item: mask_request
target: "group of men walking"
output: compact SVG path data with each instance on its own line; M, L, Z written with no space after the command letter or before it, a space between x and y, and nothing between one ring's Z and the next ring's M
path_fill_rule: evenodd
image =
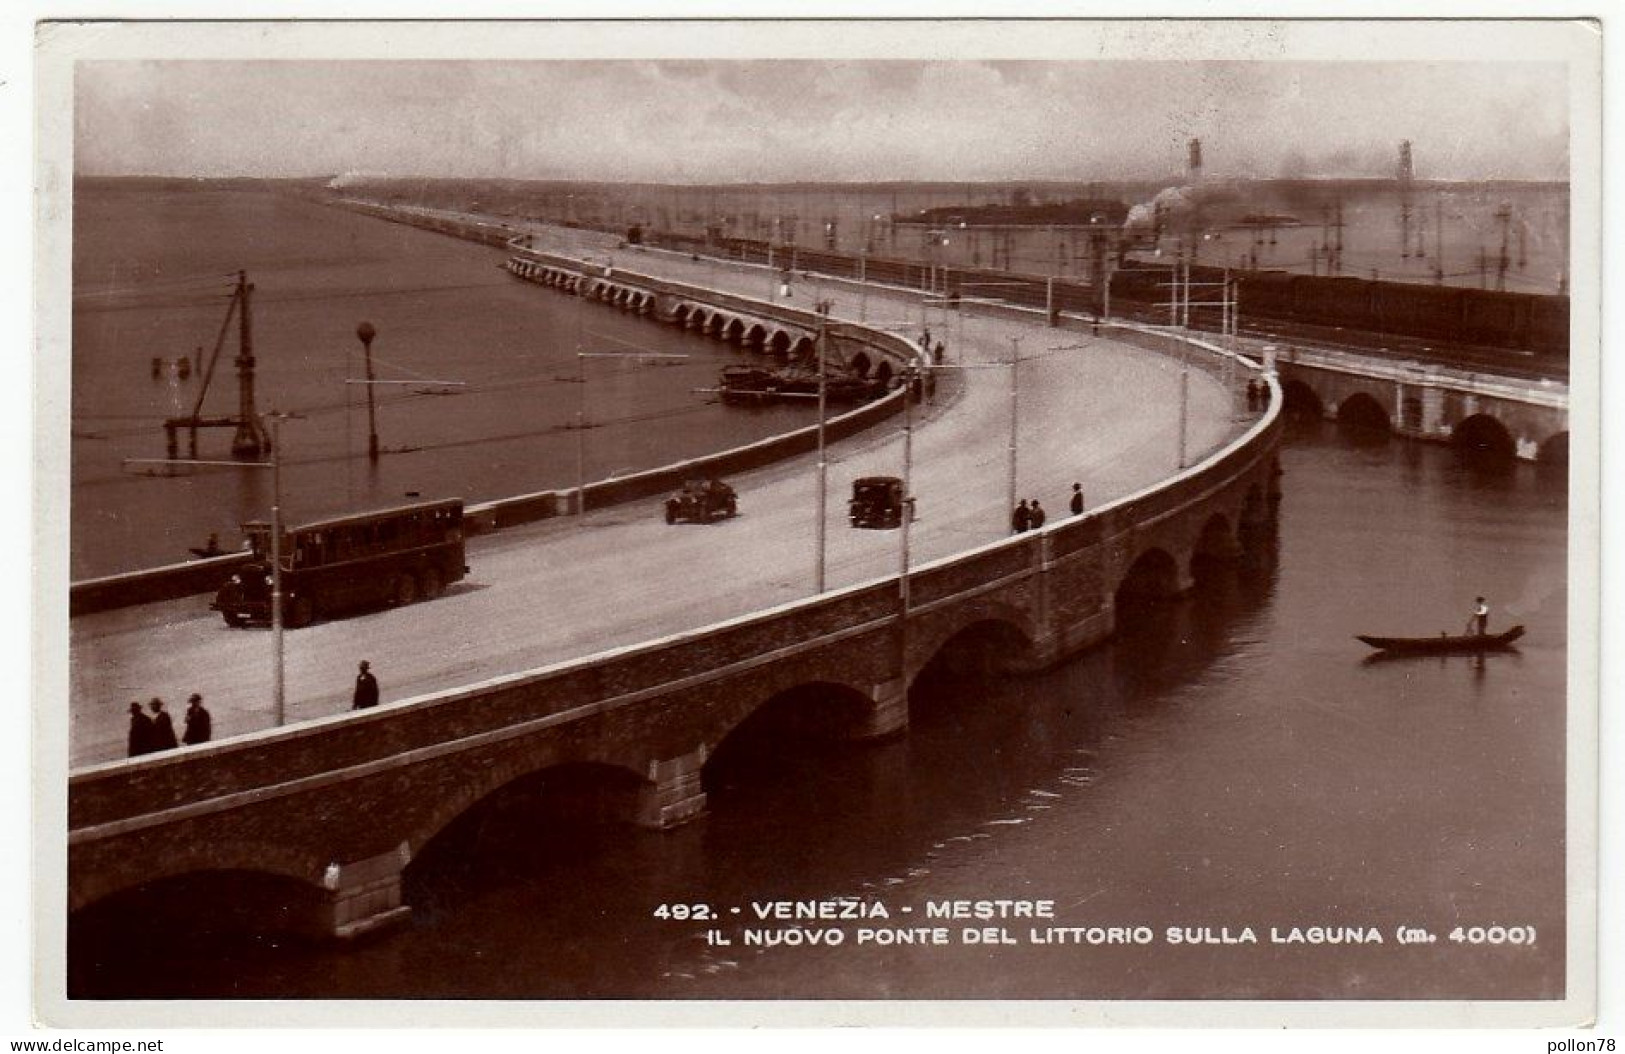
M196 745L208 742L212 737L212 717L204 706L201 694L193 693L189 698L182 731L178 740L171 716L165 709L161 698L153 697L145 710L139 701L129 703L130 724L128 736L128 754L132 757L173 749L182 744ZM377 705L380 698L378 682L370 670L370 664L364 660L359 663L352 699L352 709L366 709Z
M1047 520L1047 514L1037 498L1019 501L1012 514L1012 528L1015 533L1021 533L1042 528ZM1084 510L1084 499L1081 484L1075 482L1072 486L1072 492L1069 502L1069 508L1072 515L1080 515Z
M170 714L165 710L162 698L155 697L148 703L149 715L138 700L129 704L130 724L128 739L128 754L133 757L175 748L180 744L195 745L207 742L212 738L212 719L199 694L193 693L189 699L182 733L178 741Z

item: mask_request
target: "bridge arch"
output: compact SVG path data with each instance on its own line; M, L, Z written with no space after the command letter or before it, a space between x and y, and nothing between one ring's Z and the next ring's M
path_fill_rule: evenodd
M1323 417L1325 413L1324 404L1317 392L1306 382L1294 378L1282 379L1283 407L1287 412L1317 417Z
M1569 442L1570 434L1567 430L1554 434L1539 445L1537 458L1538 462L1560 465L1567 465L1569 458Z
M70 884L68 911L77 912L141 886L183 879L188 876L210 873L258 874L300 884L314 891L321 891L320 878L324 863L305 851L272 842L250 842L212 837L200 843L187 843L186 849L168 852L150 868L144 868L138 880L133 881L119 868L97 869L93 881Z
M861 351L854 354L850 361L850 368L859 378L867 378L873 364L867 353Z
M1221 513L1214 513L1204 522L1193 549L1190 561L1190 573L1192 581L1201 582L1209 579L1233 562L1242 550L1236 532L1225 515Z
M816 346L814 338L810 336L801 336L794 341L789 352L790 357L796 359L807 359L813 357L816 351Z
M723 330L723 339L732 344L738 344L742 343L746 327L745 322L741 319L736 317L729 319Z
M1489 414L1479 413L1468 417L1454 425L1451 431L1451 442L1459 451L1493 458L1510 460L1516 456L1516 444L1514 438L1502 422Z
M128 978L151 971L155 955L160 961L174 954L198 955L198 945L208 948L224 940L234 943L284 935L307 938L331 936L327 922L331 912L329 892L316 884L269 871L226 868L205 868L152 878L69 910L66 928L70 997L76 987L90 992L132 983Z
M1117 605L1174 597L1185 591L1186 583L1180 571L1179 561L1164 548L1152 547L1142 551L1129 566L1120 580L1114 594Z
M783 329L776 329L768 339L764 349L768 352L775 355L784 355L788 353L791 343L791 335Z
M752 755L782 753L782 749L800 744L840 742L860 737L876 707L870 691L835 677L817 677L797 682L760 696L731 713L725 730L720 731L702 769L701 780L707 793L728 783L728 773L739 766L750 767Z
M410 847L410 858L413 862L462 818L503 796L541 798L550 794L565 800L578 811L600 819L631 820L638 790L646 783L643 773L622 764L594 759L561 759L554 755L539 756L525 751L516 751L494 764L480 770L477 778L457 783L450 791L437 798L429 808L412 819L412 830L400 832L400 839Z
M765 350L764 346L768 338L768 330L766 326L758 322L751 325L744 335L742 343L751 349L759 352Z
M1337 419L1339 423L1354 428L1375 431L1391 431L1392 423L1388 411L1370 394L1363 392L1356 392L1344 399L1337 409Z
M710 324L712 312L703 306L696 306L689 315L687 321L690 328L702 333L706 332Z
M915 681L928 673L941 672L958 675L986 675L1024 669L1032 665L1036 657L1034 630L1030 616L1006 604L994 603L984 605L940 629L923 643L918 652L927 658L914 675Z

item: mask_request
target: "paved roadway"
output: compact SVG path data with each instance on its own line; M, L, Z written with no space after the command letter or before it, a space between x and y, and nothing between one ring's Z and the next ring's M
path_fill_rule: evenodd
M385 703L668 635L810 595L815 584L815 460L804 457L731 479L740 494L741 515L713 525L666 525L656 498L569 519L551 520L471 540L469 577L435 601L318 624L285 634L287 719L297 721L347 710L356 661L367 657L379 678ZM1065 514L1072 480L1082 481L1089 505L1103 504L1172 474L1177 468L1179 367L1173 359L1104 339L1019 322L969 317L950 326L934 316L933 337L948 337L948 364L1008 362L1012 337L1019 337L1019 494L1042 499L1052 521ZM272 637L263 629L233 630L207 608L207 597L194 597L76 618L70 627L70 762L74 767L123 757L128 702L161 695L179 724L188 693L203 692L218 738L271 726ZM911 532L912 562L921 563L999 538L1008 532L1008 368L959 370L960 392L916 411L913 484L920 514ZM900 531L852 530L844 520L851 479L869 474L902 474L902 416L829 448L826 582L834 588L897 572ZM808 305L818 294L834 300L834 317L896 323L916 335L922 313L917 295L798 281L792 302ZM762 268L734 267L667 253L614 251L615 266L764 296L771 276ZM1209 373L1190 372L1190 460L1241 432L1237 401ZM604 253L609 242L584 231L548 232L553 248ZM539 286L536 296L561 295Z

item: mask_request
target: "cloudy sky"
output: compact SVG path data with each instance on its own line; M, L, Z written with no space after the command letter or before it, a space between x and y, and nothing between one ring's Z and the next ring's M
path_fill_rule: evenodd
M75 164L79 174L298 176L347 173L686 182L1159 178L1182 169L1187 139L1202 138L1208 173L1218 176L1391 175L1400 139L1413 141L1418 178L1565 178L1568 170L1567 90L1563 65L1525 62L795 61L80 61L75 78Z

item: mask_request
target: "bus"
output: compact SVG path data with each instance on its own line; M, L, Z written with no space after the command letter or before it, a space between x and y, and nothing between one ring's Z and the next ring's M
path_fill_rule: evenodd
M326 519L285 530L280 548L284 625L301 628L322 616L379 605L404 605L436 596L466 574L462 499L448 499ZM252 556L250 562L221 585L211 606L232 627L271 622L271 526L261 520L241 525Z

